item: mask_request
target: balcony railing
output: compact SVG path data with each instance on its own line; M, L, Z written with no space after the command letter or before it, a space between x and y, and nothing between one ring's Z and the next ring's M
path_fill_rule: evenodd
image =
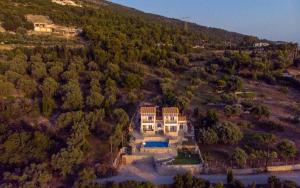
M165 120L165 123L169 124L173 124L177 123L177 120Z
M142 120L142 123L154 123L154 120Z

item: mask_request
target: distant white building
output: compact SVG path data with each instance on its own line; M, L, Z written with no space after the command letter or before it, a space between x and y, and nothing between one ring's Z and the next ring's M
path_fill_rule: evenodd
M70 0L52 0L53 3L56 3L61 5L65 5L74 6L81 7L81 5L76 4L74 1Z
M258 48L265 47L269 46L271 44L264 42L258 42L260 43L256 43L255 42L254 47Z
M204 45L195 45L191 48L196 49L204 49L205 48Z
M34 27L34 31L39 32L49 33L53 32L54 23L50 20L48 16L38 15L27 15L25 16L28 21L33 23Z
M168 107L162 108L162 112L161 114L157 113L157 111L156 107L141 107L140 110L140 120L141 122L140 127L141 133L147 135L164 134L164 135L177 137L178 136L180 132L184 133L188 131L187 124L187 120L186 116L184 116L180 115L179 110L177 107Z
M68 27L54 24L50 19L48 16L38 15L30 15L30 14L25 16L28 21L33 23L34 27L34 33L37 34L47 33L52 34L60 35L66 37L73 37L79 34L83 30L72 27Z

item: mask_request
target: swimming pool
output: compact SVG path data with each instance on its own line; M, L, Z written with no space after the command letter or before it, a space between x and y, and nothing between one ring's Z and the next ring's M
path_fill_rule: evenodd
M156 148L154 147L159 148L168 147L169 145L168 141L147 141L144 143L144 147L149 148Z

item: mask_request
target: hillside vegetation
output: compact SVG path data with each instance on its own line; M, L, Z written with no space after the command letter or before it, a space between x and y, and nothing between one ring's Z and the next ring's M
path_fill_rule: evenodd
M299 102L295 99L294 107L290 105L292 100L277 109L289 109L286 116L280 116L273 109L274 104L265 98L268 94L263 91L259 92L261 88L270 88L271 94L280 90L278 99L299 97L299 81L295 78L283 77L287 68L293 66L297 69L296 44L273 45L259 50L251 48L258 38L192 24L185 31L183 22L144 13L107 2L96 5L89 2L83 2L84 8L58 5L46 0L0 0L0 19L4 28L10 32L0 33L0 42L15 44L33 44L32 48L17 48L13 50L0 52L0 182L1 186L20 187L47 187L52 186L77 187L91 185L96 177L103 177L115 172L111 165L116 154L122 146L126 146L129 138L128 127L138 104L142 102L150 102L166 106L177 106L187 114L196 131L196 137L200 147L208 145L205 155L206 159L217 158L220 151L214 151L216 145L223 147L222 159L228 163L233 159L247 158L245 151L255 159L266 159L268 165L272 151L272 159L277 158L288 159L296 156L299 145ZM26 14L39 14L49 16L56 24L75 26L83 29L82 34L71 41L50 36L31 36L26 33L34 27L24 19ZM246 165L244 161L235 160L236 164L242 167ZM204 45L204 48L192 48L196 45ZM79 47L69 47L69 45L83 44ZM253 85L253 81L262 85ZM271 150L267 154L262 151ZM49 41L49 46L43 43Z

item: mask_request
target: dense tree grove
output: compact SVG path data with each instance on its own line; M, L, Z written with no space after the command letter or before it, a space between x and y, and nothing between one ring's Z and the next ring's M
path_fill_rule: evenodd
M222 144L228 144L232 145L236 144L243 138L243 134L239 128L238 126L231 122L219 122L219 120L218 116L216 112L212 110L211 110L209 111L208 111L205 117L200 118L197 126L200 128L198 133L196 133L198 138L199 143L210 145L211 144L221 143Z

